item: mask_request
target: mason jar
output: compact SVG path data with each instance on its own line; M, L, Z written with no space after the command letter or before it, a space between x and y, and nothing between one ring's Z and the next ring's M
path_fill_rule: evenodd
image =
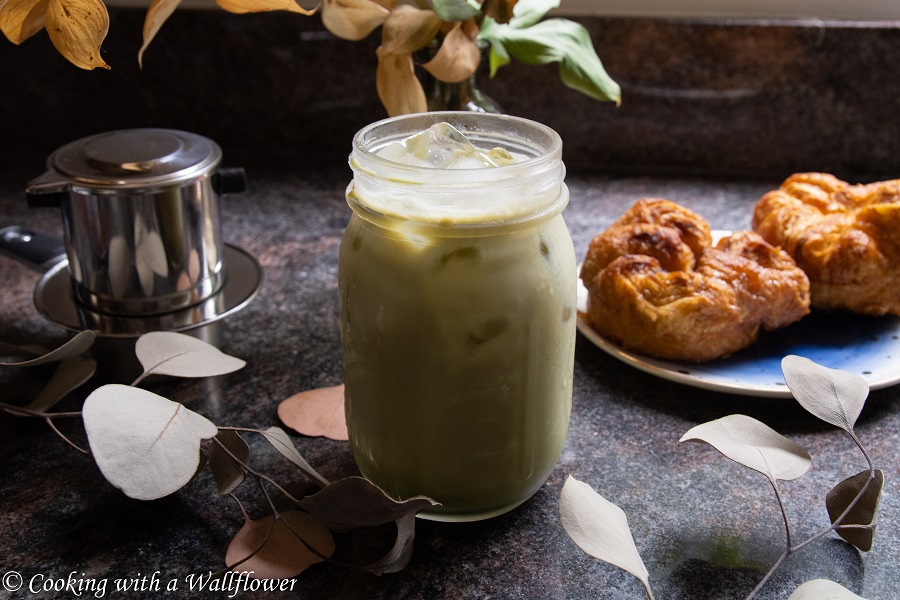
M339 284L346 416L353 456L362 474L397 500L424 494L441 504L421 517L450 521L480 520L507 512L531 497L545 482L560 456L565 443L571 407L576 315L576 264L573 243L561 213L569 201L559 135L545 125L515 117L486 113L445 112L400 116L369 125L354 136L350 163L354 177L345 194L352 213L340 247ZM406 164L378 155L387 147L437 123L449 123L484 151L500 147L519 160L503 167L449 169Z

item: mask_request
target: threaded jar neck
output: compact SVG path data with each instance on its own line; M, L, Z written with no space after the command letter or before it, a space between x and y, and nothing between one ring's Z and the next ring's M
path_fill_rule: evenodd
M515 225L551 217L562 211L568 201L568 193L564 183L565 169L562 159L562 143L558 134L550 128L529 120L505 115L462 112L433 112L391 118L371 124L355 136L349 161L355 177L347 192L348 203L357 214L373 222L415 222L418 226L467 229ZM518 162L504 166L480 168L444 169L405 164L379 156L378 152L389 144L401 141L439 122L449 123L467 137L472 144L485 151L500 147L521 158Z

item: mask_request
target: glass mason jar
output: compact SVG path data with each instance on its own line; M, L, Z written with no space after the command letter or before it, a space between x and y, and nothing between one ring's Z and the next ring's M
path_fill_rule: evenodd
M398 500L423 494L442 504L421 517L459 522L484 519L509 511L529 498L543 485L559 458L565 442L571 406L574 357L577 277L573 244L561 213L569 201L559 135L545 125L505 115L459 112L413 114L380 121L361 130L354 138L350 162L354 177L346 193L352 214L340 248L339 283L347 425L354 457L362 474ZM400 164L375 154L382 148L440 122L449 122L481 149L501 147L526 158L522 162L493 168L441 169Z

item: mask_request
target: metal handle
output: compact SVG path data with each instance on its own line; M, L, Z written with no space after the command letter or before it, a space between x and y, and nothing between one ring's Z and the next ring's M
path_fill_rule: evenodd
M237 168L220 168L212 175L212 187L217 194L241 193L246 190L247 185L245 172L243 168L235 167Z
M59 239L54 237L17 226L10 226L0 230L0 253L15 259L38 271L45 272L62 260L66 258L65 244Z

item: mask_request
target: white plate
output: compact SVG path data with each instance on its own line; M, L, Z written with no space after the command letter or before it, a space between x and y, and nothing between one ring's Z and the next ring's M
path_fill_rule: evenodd
M790 326L771 332L763 332L753 345L729 357L705 363L684 362L655 359L627 350L597 333L583 317L587 304L587 291L579 279L577 329L589 340L602 350L625 363L654 376L699 388L735 394L779 398L792 398L781 372L781 358L790 354L806 357L823 366L847 371L862 376L873 390L891 386L900 382L900 317L876 317L839 313L812 313Z

